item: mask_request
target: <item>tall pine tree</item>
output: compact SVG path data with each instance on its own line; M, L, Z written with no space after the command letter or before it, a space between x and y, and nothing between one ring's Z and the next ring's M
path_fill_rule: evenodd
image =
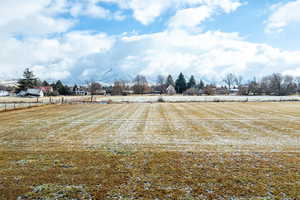
M170 86L171 84L174 88L175 86L175 84L173 79L171 75L169 75L166 80L166 87Z
M199 88L200 89L204 89L205 85L203 81L201 80L200 79Z
M28 68L26 68L23 74L23 78L22 78L18 80L18 87L17 91L19 92L22 91L26 91L27 89L36 87L38 84L38 80L35 76L33 72Z
M180 73L175 83L175 86L176 92L181 94L187 89L187 85L184 75L181 73Z
M196 82L194 76L192 75L189 80L188 84L187 85L187 89L194 88L196 86Z

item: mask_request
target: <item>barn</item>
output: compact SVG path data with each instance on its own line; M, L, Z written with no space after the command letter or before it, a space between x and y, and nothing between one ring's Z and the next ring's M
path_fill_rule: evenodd
M28 96L43 97L44 97L44 93L42 89L36 88L29 88L31 89L27 89L26 94Z

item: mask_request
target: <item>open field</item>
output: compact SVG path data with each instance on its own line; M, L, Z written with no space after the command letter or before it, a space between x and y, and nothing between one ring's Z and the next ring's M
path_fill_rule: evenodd
M291 101L300 101L300 96L223 96L188 96L176 95L172 96L162 95L163 96L155 95L145 95L143 96L98 96L96 99L99 101L106 101L111 100L114 102L129 102L133 103L152 102L157 102L160 100L162 100L166 102L268 102Z
M65 199L75 198L82 199L300 199L300 103L296 102L247 102L242 103L180 103L112 104L103 105L93 104L63 105L52 105L4 113L0 113L0 199L33 199L39 197L49 197Z

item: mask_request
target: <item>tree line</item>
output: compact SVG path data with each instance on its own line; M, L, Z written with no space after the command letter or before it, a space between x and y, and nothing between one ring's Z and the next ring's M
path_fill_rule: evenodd
M131 81L116 80L113 85L103 87L100 83L93 81L88 82L85 86L76 85L72 86L65 85L61 80L49 84L47 81L42 81L34 75L34 73L28 68L24 70L23 77L18 82L18 87L15 92L25 91L30 88L45 87L52 87L53 91L47 95L51 96L62 95L72 95L76 90L81 89L88 91L92 95L97 94L97 91L104 90L112 95L141 94L155 93L166 94L169 87L173 87L177 94L182 94L193 95L200 94L215 95L218 90L228 95L232 91L233 91L240 95L290 95L300 93L300 77L295 78L292 76L275 73L271 75L265 76L259 80L256 77L246 82L242 76L237 76L231 73L227 74L222 80L222 84L218 86L215 82L208 82L201 79L197 81L195 76L191 75L187 80L183 73L180 73L176 79L174 80L172 75L165 76L161 75L157 76L156 84L150 84L145 76L141 75L138 75Z
M70 95L73 93L68 85L64 85L59 79L58 81L51 83L46 82L48 81L42 81L37 77L33 74L35 73L28 68L27 67L23 73L23 77L18 80L18 86L16 89L16 93L18 93L22 91L26 91L26 90L31 88L48 87L52 87L53 89L54 90L45 95L51 96L66 95Z
M206 82L203 80L196 81L195 77L192 74L187 80L182 72L180 73L175 81L174 80L171 74L166 77L159 75L157 78L156 84L150 86L145 76L137 75L132 82L133 86L130 87L130 84L120 80L116 81L115 82L112 88L112 94L119 95L124 91L132 89L135 94L146 94L155 91L161 94L167 93L167 87L172 86L176 91L176 93L180 94L195 95L200 94L213 95L219 92L226 94L233 92L239 95L278 95L276 96L292 95L300 92L300 77L295 77L288 75L283 75L279 73L275 73L271 75L264 76L259 81L255 76L252 80L244 81L244 77L235 75L231 73L227 74L222 80L222 84L218 85L214 82Z

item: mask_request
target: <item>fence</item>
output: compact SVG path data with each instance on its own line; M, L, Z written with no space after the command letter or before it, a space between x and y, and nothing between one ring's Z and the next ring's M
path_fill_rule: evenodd
M12 110L28 108L40 106L44 105L55 104L68 104L82 102L89 102L93 100L92 97L88 96L83 96L85 97L54 97L38 98L26 99L26 101L25 102L23 98L22 101L1 102L0 103L0 111L8 111Z

